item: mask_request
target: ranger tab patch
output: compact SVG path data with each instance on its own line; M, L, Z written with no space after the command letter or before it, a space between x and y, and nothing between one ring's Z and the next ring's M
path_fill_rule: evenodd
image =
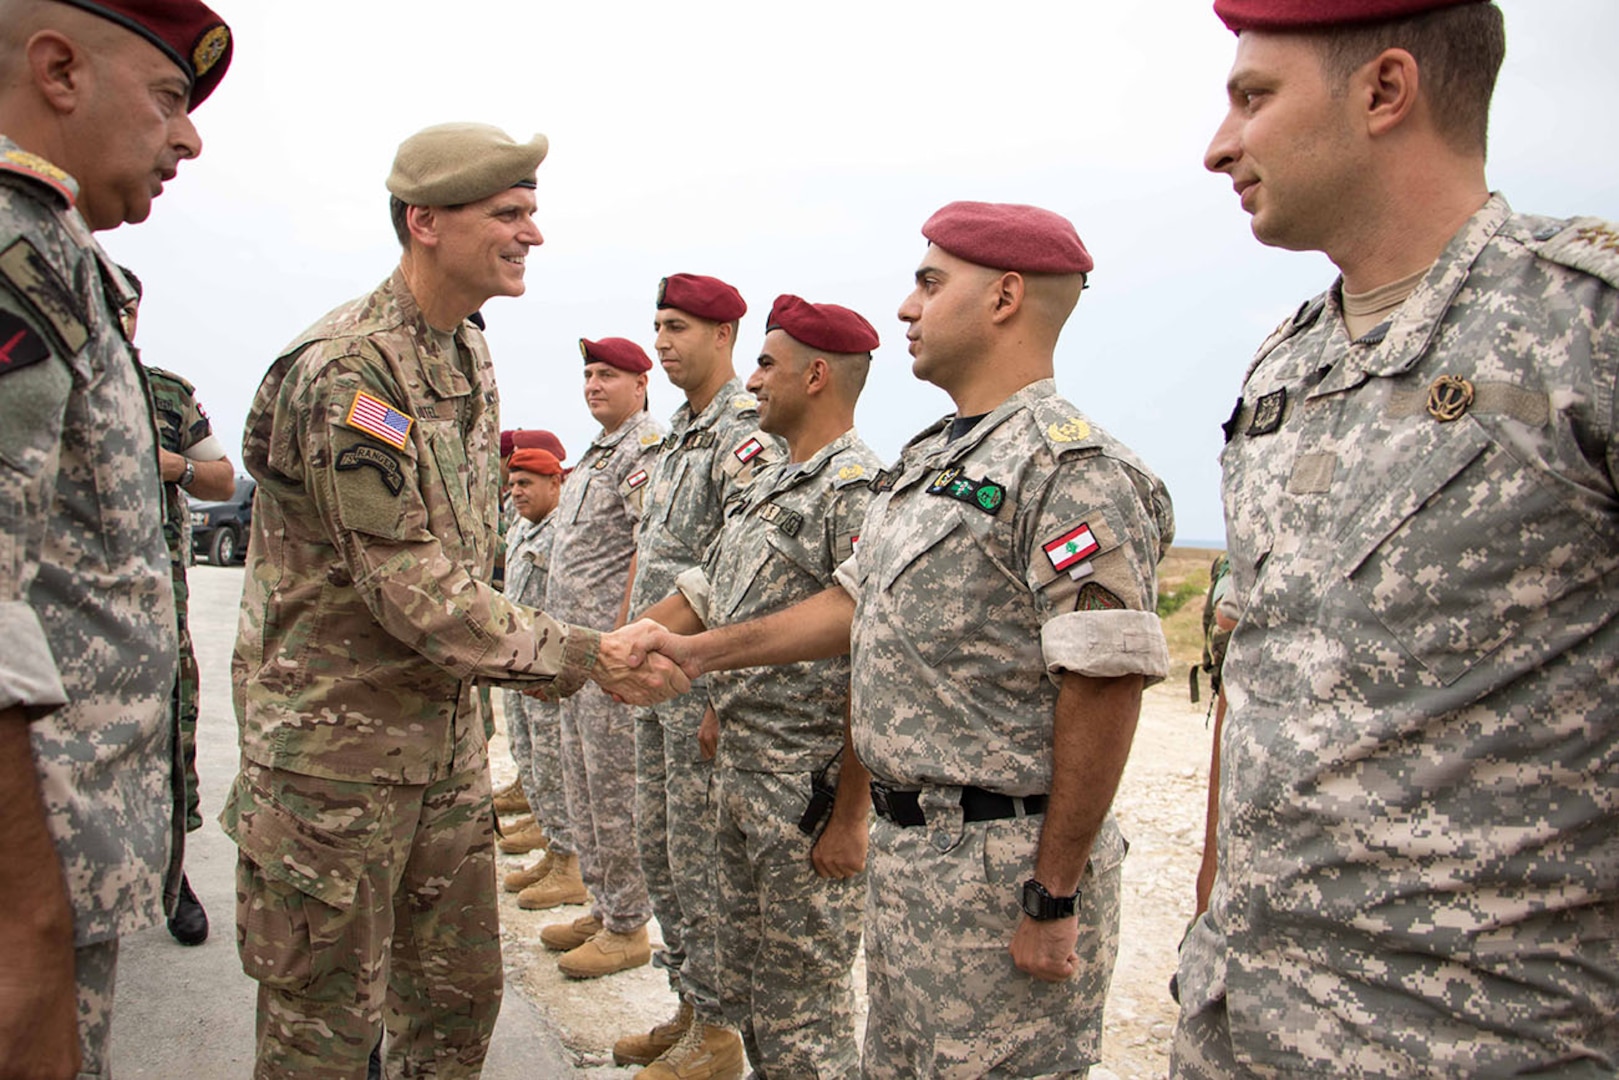
M1045 543L1043 549L1054 570L1059 572L1069 570L1101 549L1087 523L1082 522L1067 532Z
M362 391L357 391L345 419L347 426L368 434L398 449L403 449L407 443L414 419L394 408L385 402Z
M402 491L404 484L403 468L395 456L377 447L362 443L341 451L336 458L335 468L340 471L353 471L363 468L369 468L376 471L391 494L398 496Z
M18 316L10 312L0 311L0 375L16 371L46 359L50 354L48 346L38 333Z

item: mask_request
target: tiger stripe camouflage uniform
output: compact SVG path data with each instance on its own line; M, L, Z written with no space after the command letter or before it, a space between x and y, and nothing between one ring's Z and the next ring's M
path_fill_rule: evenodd
M690 694L639 712L636 733L638 847L654 910L666 943L654 960L669 971L670 986L688 1000L703 1023L720 1023L721 1014L714 965L713 888L713 817L708 795L713 763L702 760L696 737L708 700L703 679L696 681ZM757 404L738 378L731 378L697 416L686 402L672 416L663 450L651 475L637 537L636 572L629 605L632 618L674 592L677 575L699 564L720 527L725 499L752 479L753 471L781 457L778 440L757 430Z
M119 938L161 920L165 891L177 889L183 813L171 787L173 743L169 707L176 666L172 580L163 535L154 423L141 370L119 320L136 295L73 207L78 185L67 174L0 135L0 552L0 708L21 708L26 716L48 827L61 863L73 914L83 1070L93 1076L104 1070Z
M652 469L663 440L661 425L644 409L629 416L615 431L599 433L566 480L553 516L559 525L545 609L578 624L610 630L618 614L635 545L634 534ZM592 913L611 933L630 934L650 921L652 908L636 840L635 709L619 704L592 685L562 702L561 741L563 784L576 835L581 876L593 899Z
M1165 488L1129 450L1081 416L1048 379L1029 384L952 441L949 418L909 442L898 465L878 479L856 553L837 576L857 602L851 639L853 745L877 782L914 791L927 823L909 828L879 816L872 828L866 937L870 1012L864 1049L864 1075L874 1078L1012 1076L1083 1073L1099 1056L1103 1007L1117 950L1121 864L1127 846L1110 812L1098 834L1080 884L1078 969L1066 982L1042 982L1015 968L1008 947L1020 919L1019 886L1032 875L1043 818L1035 813L967 823L962 803L964 785L1018 798L1049 791L1054 710L1062 671L1104 678L1138 673L1155 681L1168 673L1168 651L1155 612L1155 567L1173 537L1173 514Z
M1338 285L1307 303L1258 350L1221 455L1234 596L1243 612L1228 648L1217 876L1209 910L1184 943L1178 976L1183 1009L1174 1062L1178 1075L1497 1076L1613 1076L1619 1065L1619 706L1619 446L1614 437L1619 350L1619 234L1610 223L1517 215L1496 195L1466 222L1397 313L1355 342L1345 333Z
M200 674L189 628L187 568L192 554L189 502L179 483L164 482L165 512L163 531L170 559L178 633L178 670L173 697L185 786L185 826L187 833L201 828L199 780L196 768L196 732L199 715ZM195 387L180 375L148 364L146 368L161 448L183 455L212 434L211 423L195 397Z
M537 820L544 825L548 851L561 855L575 854L577 849L564 792L560 751L559 702L540 699L509 689L503 691L503 705L511 754L518 767L519 784ZM559 618L566 618L545 605L549 566L556 533L554 512L536 524L513 512L514 523L505 535L506 562L503 593L515 603L544 610Z
M485 708L474 680L571 692L594 663L600 635L512 604L490 587L498 498L498 399L484 337L468 319L450 335L431 329L399 270L373 292L332 312L291 345L269 369L248 415L243 464L259 483L232 676L244 761L221 820L238 846L238 939L244 970L259 982L258 1076L347 1079L359 1074L376 1040L387 990L390 1075L475 1076L485 1055L502 989Z
M717 945L720 995L728 1019L741 1033L748 1055L762 1077L859 1077L859 1048L854 1026L851 968L859 947L867 875L834 880L817 876L810 856L816 837L800 830L817 771L835 791L849 695L849 660L839 658L713 674L708 691L722 729L715 769L717 812ZM851 429L801 463L779 463L764 469L727 509L725 524L702 567L683 573L677 582L695 611L709 627L735 624L814 596L833 584L834 570L851 555L881 462Z

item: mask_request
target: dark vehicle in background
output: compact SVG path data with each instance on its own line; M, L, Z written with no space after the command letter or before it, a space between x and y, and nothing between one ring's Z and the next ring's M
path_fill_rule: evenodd
M215 565L230 565L243 563L256 484L253 479L238 476L231 500L219 502L190 501L190 510L193 554Z

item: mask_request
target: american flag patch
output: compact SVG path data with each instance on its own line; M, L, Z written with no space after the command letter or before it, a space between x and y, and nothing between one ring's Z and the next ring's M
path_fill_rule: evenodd
M1099 549L1099 545L1087 523L1081 523L1070 531L1044 544L1043 549L1056 572L1069 569L1082 560L1096 553Z
M386 403L362 391L357 391L344 422L349 426L373 436L398 449L404 449L414 422L413 418L395 409Z
M758 438L754 437L749 439L734 450L734 455L741 463L745 464L749 462L761 452L763 448L762 444Z

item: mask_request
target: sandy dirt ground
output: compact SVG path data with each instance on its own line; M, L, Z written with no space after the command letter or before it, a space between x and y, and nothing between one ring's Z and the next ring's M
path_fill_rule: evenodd
M1091 1073L1093 1080L1130 1080L1165 1077L1176 1008L1166 989L1175 968L1175 949L1193 909L1193 887L1201 846L1209 744L1205 702L1195 705L1188 703L1185 678L1174 676L1147 692L1141 722L1114 809L1131 846L1125 865L1121 946L1107 1007L1102 1064ZM585 907L563 907L541 913L520 910L513 894L502 894L501 911L507 967L515 985L553 1026L584 1077L627 1078L636 1070L611 1066L610 1045L619 1035L648 1028L672 1014L675 1001L662 971L649 967L581 983L562 976L538 938L540 928L588 913ZM503 734L498 734L490 756L497 789L516 775ZM531 856L501 856L501 872L529 864ZM864 985L863 963L855 971L856 987ZM857 994L862 1024L864 1020L864 993ZM659 933L655 921L650 929L656 942Z

